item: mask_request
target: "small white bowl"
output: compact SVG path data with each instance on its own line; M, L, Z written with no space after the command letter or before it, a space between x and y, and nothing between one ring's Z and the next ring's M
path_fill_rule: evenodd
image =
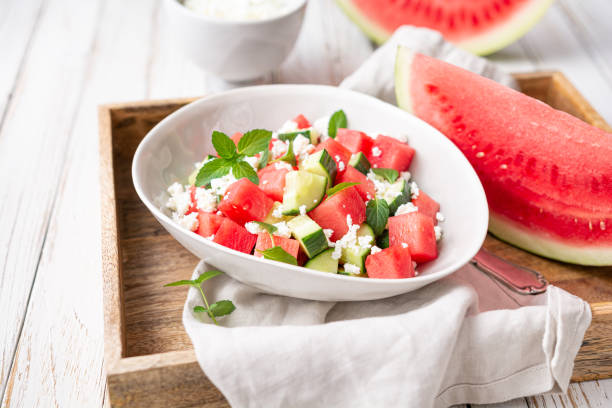
M300 30L305 12L306 0L297 0L295 8L284 14L263 20L235 21L217 19L201 15L187 8L178 0L164 0L164 10L169 30L177 46L186 56L203 69L229 81L243 81L255 79L269 73L281 64L292 50Z
M434 128L408 113L372 97L340 88L316 85L267 85L237 89L201 99L178 110L166 118L150 131L138 147L133 161L132 174L136 191L143 202L164 227L184 246L193 253L237 280L267 292L307 299L333 301L367 300L383 298L415 290L450 274L468 262L481 246L486 234L488 221L488 210L484 191L476 174L461 152L445 137ZM410 170L420 187L440 203L446 219L442 224L444 235L439 245L439 258L418 267L419 275L409 279L375 279L359 278L321 272L255 257L229 249L182 228L173 222L164 206L168 198L166 188L176 180L184 184L195 163L214 151L211 142L211 131L219 130L229 134L254 128L277 129L284 121L301 113L313 120L341 108L347 113L349 127L369 132L408 136L409 144L417 151Z

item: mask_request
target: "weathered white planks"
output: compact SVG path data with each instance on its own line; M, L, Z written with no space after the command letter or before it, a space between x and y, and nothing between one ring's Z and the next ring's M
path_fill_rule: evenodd
M20 407L41 406L103 406L105 381L102 365L102 307L100 277L97 126L96 104L112 101L201 95L235 86L207 75L181 57L169 38L160 11L160 1L149 1L5 0L0 3L0 118L9 94L14 92L2 124L0 120L0 174L7 175L0 178L0 302L4 318L0 328L0 392L4 390L9 367L13 367L2 406ZM606 0L589 0L578 3L560 0L539 26L520 41L491 57L511 71L538 69L561 69L611 123L612 107L608 102L612 88L612 61L610 50L612 4ZM369 55L372 48L367 40L329 0L310 0L303 31L293 53L281 68L265 80L337 84ZM500 408L549 407L612 407L612 380L571 385L568 396L539 396L488 406Z
M8 373L22 325L31 288L45 240L52 207L56 197L58 181L65 158L65 146L74 123L74 113L83 89L84 76L87 69L87 56L91 48L97 20L98 1L53 1L46 4L38 23L6 117L0 132L0 244L0 309L3 313L0 335L0 393L4 390Z

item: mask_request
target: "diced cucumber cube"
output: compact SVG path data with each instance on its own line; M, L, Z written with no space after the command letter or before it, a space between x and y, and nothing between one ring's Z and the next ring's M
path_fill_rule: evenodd
M353 167L365 175L367 174L371 167L370 163L366 157L361 151L352 155L350 160L349 165Z
M328 242L322 228L314 221L309 217L305 215L300 215L288 221L288 225L294 238L298 240L302 248L309 258L313 258L328 248Z
M333 249L327 249L306 262L305 267L308 268L313 269L324 272L333 273L338 273L338 260L332 257Z
M395 214L396 211L399 206L406 203L410 201L411 194L410 193L410 185L403 179L399 179L393 183L385 193L383 198L386 200L389 206L389 212L390 216Z
M325 194L327 185L327 179L323 176L306 171L299 170L288 172L285 176L285 191L283 197L283 215L295 215L302 214L311 210L321 203Z
M331 188L335 181L337 170L336 162L334 160L325 149L322 150L310 155L300 163L300 169L315 174L326 177L327 181L327 188Z
M370 253L370 248L375 242L375 236L373 230L368 224L363 223L357 232L358 245L360 237L369 237L371 238L368 243L370 246L362 246L356 245L347 247L342 249L341 259L343 263L349 263L360 268L361 273L365 273L365 260Z

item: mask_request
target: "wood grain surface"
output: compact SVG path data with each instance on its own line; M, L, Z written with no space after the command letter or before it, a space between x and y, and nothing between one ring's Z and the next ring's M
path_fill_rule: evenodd
M99 159L96 108L103 102L202 95L234 87L204 73L183 59L164 26L160 0L101 1L55 0L4 0L0 2L0 182L0 305L4 314L0 330L0 397L3 407L93 407L108 406L106 374L103 368L103 312L100 243ZM610 20L612 5L608 0L557 0L543 20L521 40L489 58L510 71L561 70L608 122L612 124L612 27ZM371 54L373 46L330 0L309 0L303 31L293 52L281 68L259 82L294 82L336 84ZM541 396L524 398L495 407L602 407L612 405L612 381L593 381L571 385L567 396Z

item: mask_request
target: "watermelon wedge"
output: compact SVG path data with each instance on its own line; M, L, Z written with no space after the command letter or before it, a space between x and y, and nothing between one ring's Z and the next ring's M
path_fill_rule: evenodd
M380 44L387 40L398 27L405 25L430 28L438 31L449 41L471 52L482 55L490 54L512 43L526 33L544 14L554 0L455 0L451 1L447 0L335 0L349 17L374 41Z
M562 261L586 265L612 265L612 146L612 134L591 126L568 114L554 109L543 103L488 79L443 62L399 47L396 62L396 93L399 106L431 124L452 140L465 155L476 170L485 189L491 213L489 231L505 241L537 254Z

